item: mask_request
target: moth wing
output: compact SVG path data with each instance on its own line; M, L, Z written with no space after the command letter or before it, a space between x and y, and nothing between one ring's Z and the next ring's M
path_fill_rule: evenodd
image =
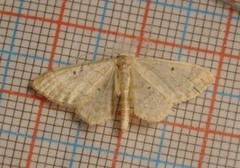
M160 93L164 96L171 100L172 102L177 103L184 102L197 96L204 90L212 83L214 79L214 75L207 69L197 65L196 64L186 63L176 61L172 61L157 59L139 59L135 61L133 68L134 69L145 78L145 80L153 86L155 86Z
M75 105L76 109L76 114L80 116L83 120L92 125L101 123L109 119L111 119L116 109L116 101L115 103L116 93L114 87L115 77L114 79L115 73L115 71L111 71L113 72L109 72L104 75L104 79L97 84L96 87L89 92L78 97L82 99L81 101L80 101Z
M86 121L90 124L97 124L111 118L113 110L114 104L113 100L115 67L114 60L109 60L107 61L102 61L77 65L68 66L61 68L57 68L49 72L44 73L35 79L32 84L33 88L38 92L46 97L50 100L61 105L66 105L70 107L76 108L76 113Z
M156 88L156 86L146 80L145 76L137 71L137 69L132 68L131 73L131 78L132 80L130 92L131 102L134 109L134 114L140 118L149 122L158 122L164 119L169 113L170 112L173 105L173 102L170 100Z

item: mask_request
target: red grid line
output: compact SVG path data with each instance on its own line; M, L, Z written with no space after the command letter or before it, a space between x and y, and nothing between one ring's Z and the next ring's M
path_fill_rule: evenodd
M224 60L224 54L226 50L226 45L228 40L231 24L233 12L233 10L234 9L230 8L229 13L228 20L227 18L226 28L223 41L221 53L217 71L216 78L214 85L213 94L212 93L211 103L209 109L208 120L207 118L206 128L204 134L202 145L202 149L201 149L198 167L201 168L202 166L205 153L206 147L207 142L208 138L209 131L211 124L212 117L214 109L216 97L220 79L221 77L222 68Z
M80 24L71 23L62 21L61 24L62 26L66 26L80 28L86 30L97 32L104 33L111 35L123 37L132 39L136 39L137 40L141 38L138 36L113 31L104 29L100 29L93 27L88 26ZM154 39L143 37L142 36L142 40L154 43L161 44L168 46L186 49L189 50L211 54L219 56L221 55L221 52L219 52L211 50L195 47L194 47L187 45L183 45L172 42L163 41L158 39ZM44 18L30 15L24 14L20 14L12 12L0 10L0 14L3 14L11 16L20 17L28 19L38 20L40 21L53 23L57 24L58 22L57 20ZM231 54L227 53L224 53L224 56L236 59L240 59L240 55Z
M33 133L32 140L30 145L30 149L28 155L26 167L29 168L30 168L31 161L34 148L39 125L42 112L43 106L44 101L42 99L40 102L39 109L35 123L34 131ZM54 39L53 45L52 47L50 60L48 66L48 70L52 69L53 58L55 54L57 44L59 36L61 24L62 23L63 15L65 8L67 0L63 0L61 7L61 8L58 21L57 23L58 25L56 31L56 33Z
M53 61L57 46L57 44L59 37L61 27L62 23L63 17L64 12L67 0L63 0L60 13L58 23L57 21L57 26L56 33L54 39L53 45L52 48L49 62L48 66L48 70L51 70L52 68Z
M0 92L8 94L17 95L15 96L20 96L28 98L39 99L40 100L45 99L43 97L31 95L24 93L17 92L8 90L0 89Z
M112 168L115 168L116 166L116 164L118 156L121 143L122 136L122 132L120 129L118 135L117 139L116 148L115 149L113 158L112 163Z
M136 57L139 57L142 46L143 39L144 37L145 29L147 22L148 15L150 7L151 1L152 0L147 0L146 6L145 9L145 13L144 13L142 25L140 35L139 40L136 51Z
M42 99L40 102L39 109L37 113L37 117L35 123L35 125L33 133L31 142L30 147L28 154L27 160L26 163L26 168L30 168L32 166L30 166L32 158L34 148L35 144L38 131L39 123L40 125L40 120L41 116L44 103L44 102Z
M176 123L168 121L164 121L166 120L160 122L160 123L175 127L183 128L185 129L194 130L200 132L205 132L206 128L195 127L195 126L183 124L181 123ZM219 135L228 137L240 139L240 134L236 134L224 132L225 131L219 131L210 129L207 131L210 131L208 132L216 135Z
M144 38L144 40L149 40L149 41L154 43L166 45L174 47L181 48L185 49L199 52L203 52L209 54L220 56L221 54L221 52L219 52L211 50L195 47L190 46L186 45L183 45L172 42L163 41L156 39L150 39ZM237 55L224 53L225 55L223 56L236 59L240 59L240 55Z
M200 132L205 132L206 128L195 127L195 126L183 124L181 123L176 123L168 121L162 120L164 121L160 121L160 123L168 125L173 127L177 127L181 128L188 129ZM37 99L45 101L46 100L45 97L36 96L23 93L0 89L0 92L14 95L19 96L25 97L28 98ZM235 134L222 131L215 130L209 129L209 133L215 134L217 135L226 136L228 137L240 139L240 134ZM137 116L131 115L131 118L133 118ZM120 115L120 113L116 114L119 115Z

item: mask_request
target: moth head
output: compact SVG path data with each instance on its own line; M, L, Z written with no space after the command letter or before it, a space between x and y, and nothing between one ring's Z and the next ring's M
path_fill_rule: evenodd
M116 58L116 63L119 68L126 66L130 66L131 65L134 58L135 57L125 54L119 54Z

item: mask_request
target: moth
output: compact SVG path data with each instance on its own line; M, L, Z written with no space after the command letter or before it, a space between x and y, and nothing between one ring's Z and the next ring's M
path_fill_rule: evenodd
M127 130L129 124L130 108L133 107L133 113L138 117L149 122L158 122L164 119L169 113L174 104L180 103L196 97L212 83L214 79L214 75L209 70L195 64L151 58L138 58L124 54L119 54L116 58L102 61L96 61L88 63L72 65L64 67L57 68L43 74L38 77L33 81L32 86L35 90L46 97L51 101L58 104L73 107L77 115L86 122L92 125L99 124L111 119L116 109L116 98L120 96L121 128L123 130Z

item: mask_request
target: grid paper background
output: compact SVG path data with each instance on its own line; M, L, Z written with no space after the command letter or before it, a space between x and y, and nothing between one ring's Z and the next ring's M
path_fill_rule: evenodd
M0 127L0 167L144 167L240 167L240 63L240 14L221 2L222 1L210 0L199 1L185 0L91 0L70 1L62 0L30 0L0 0ZM78 58L82 61L111 57L111 49L122 39L136 44L136 50L130 51L137 56L156 57L195 63L210 69L215 73L216 78L215 83L197 98L186 103L178 105L165 120L155 124L148 124L136 118L132 118L129 131L123 134L120 131L120 116L116 115L115 120L92 127L76 119L72 110L55 105L37 94L30 87L31 81L40 74L52 68L75 63Z

